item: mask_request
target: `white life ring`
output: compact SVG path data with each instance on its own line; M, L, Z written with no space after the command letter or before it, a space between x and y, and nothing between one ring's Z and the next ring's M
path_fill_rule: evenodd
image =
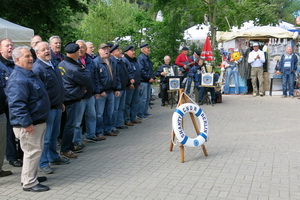
M181 144L190 147L194 147L202 145L206 141L208 133L208 121L206 115L198 105L190 103L186 103L181 105L174 111L172 118L172 124L174 132L177 138ZM198 119L200 123L200 132L196 138L189 138L185 133L182 127L182 122L183 116L187 113L194 113Z

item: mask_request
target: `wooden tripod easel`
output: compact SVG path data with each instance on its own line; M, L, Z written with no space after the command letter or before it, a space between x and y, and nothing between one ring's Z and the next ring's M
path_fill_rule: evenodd
M178 105L179 106L185 103L188 103L188 98L184 92L184 89L180 89L179 92L179 96L180 98L182 94L182 97L179 102ZM189 113L193 123L196 133L196 134L200 133L198 126L196 122L195 117L193 113ZM181 143L180 146L180 158L182 164L184 161L184 147ZM170 144L170 151L174 150L173 149L173 145L175 138L175 134L173 129L172 134L172 138ZM208 156L208 153L204 144L202 145L201 145L203 152L205 156ZM183 120L182 122L182 129L183 127Z

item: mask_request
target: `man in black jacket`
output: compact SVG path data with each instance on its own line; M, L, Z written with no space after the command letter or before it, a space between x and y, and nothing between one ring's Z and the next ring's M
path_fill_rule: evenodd
M36 61L33 66L33 72L41 79L45 86L47 92L50 99L51 107L46 123L47 124L44 140L44 147L39 166L42 171L47 174L53 173L53 169L50 166L50 162L54 164L68 164L70 161L66 158L61 158L57 152L57 138L60 132L60 128L62 112L64 108L63 104L64 94L64 89L62 80L60 72L58 68L53 66L51 62L51 57L49 44L46 42L38 42L34 48L36 53L37 57Z
M74 135L75 120L79 107L81 100L87 92L87 88L91 88L92 87L90 83L91 76L89 71L85 70L85 67L77 62L79 57L79 45L71 42L66 45L65 48L67 55L63 61L58 65L62 75L64 86L65 95L64 104L66 107L66 113L67 117L65 127L63 132L61 150L61 155L62 155L68 158L77 158L77 156L73 151L79 152L83 150L83 147L77 146L75 150L72 143Z

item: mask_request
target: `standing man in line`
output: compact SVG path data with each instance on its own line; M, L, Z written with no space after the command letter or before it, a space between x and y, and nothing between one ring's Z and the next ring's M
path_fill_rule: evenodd
M283 54L279 63L279 68L277 72L275 73L280 74L282 74L282 82L283 96L281 97L286 98L287 96L287 84L289 87L289 96L290 98L294 98L294 89L295 77L295 73L297 69L298 58L297 57L293 52L292 49L292 47L288 46L287 48L286 46L286 50L285 54Z
M90 142L95 142L99 140L96 136L96 121L95 98L99 99L99 94L96 94L96 86L99 81L96 75L96 69L93 61L91 57L86 53L87 49L86 43L82 40L77 40L76 42L79 46L79 58L78 62L82 64L85 68L85 70L89 71L91 77L90 82L91 88L86 88L86 92L83 98L80 102L79 109L76 118L73 142L73 145L78 146L84 146L82 143L82 129L80 126L83 121L83 116L86 129L86 140Z
M39 163L39 167L44 173L49 174L53 173L53 169L50 168L50 164L68 164L70 161L66 158L60 157L57 151L57 138L60 132L60 128L62 112L64 108L63 102L64 96L64 89L61 75L58 67L54 67L51 62L50 48L48 43L43 41L37 43L34 48L37 56L36 62L34 63L32 71L41 79L45 86L47 92L50 99L51 108L46 123L46 130L44 138L44 147L42 155Z
M92 42L86 42L86 43L87 48L86 53L93 59L97 57L94 55L94 46Z
M264 84L263 69L263 64L265 61L265 57L264 52L259 49L259 45L258 43L254 43L253 45L253 49L250 53L248 59L248 63L252 64L251 65L251 77L253 89L253 97L257 96L258 92L257 83L257 78L259 82L259 94L261 97L264 96L264 87L263 82Z
M9 162L9 164L15 167L22 167L22 164L23 152L20 147L20 143L16 141L16 138L9 120L9 113L8 104L6 103L5 109L5 113L7 121L7 125L6 127L7 131L6 134L7 134L6 141L6 158ZM6 94L7 96L7 90L6 86L10 76L13 71L15 65L12 59L13 45L12 41L8 38L3 38L5 39L0 40L0 70L2 71L0 75L2 80L3 87Z
M140 110L138 114L138 115L141 119L146 118L151 115L148 111L151 95L151 83L153 83L155 79L155 76L153 70L153 66L152 62L149 57L150 51L150 46L146 43L141 45L140 46L141 50L141 54L139 56L137 60L141 68L141 101Z
M61 53L61 40L59 36L51 36L49 39L49 43L51 50L51 62L53 65L53 66L57 67L60 62L63 61L63 60L65 56L62 54Z
M37 58L34 48L37 43L42 41L42 39L39 35L35 35L31 38L31 42L30 44L31 48L30 51L32 55L33 59L33 62L35 62Z
M59 68L61 72L63 80L65 96L64 100L64 104L66 107L66 123L63 132L61 150L61 155L67 158L77 158L76 152L78 153L82 151L84 147L78 146L74 146L72 142L73 142L74 132L77 114L80 108L80 102L84 96L87 92L87 88L91 88L90 80L91 80L90 72L86 70L82 64L78 63L79 53L79 45L75 43L71 42L65 46L65 50L67 55L63 61L59 64Z
M124 52L125 53L123 58L121 59L125 62L129 76L129 83L126 88L125 112L124 115L125 125L128 126L134 126L133 122L137 121L137 115L140 103L139 89L140 85L141 74L140 69L141 68L137 61L136 57L135 56L135 49L133 45L130 45L125 47Z
M44 135L46 128L46 122L50 108L50 101L43 83L32 71L33 59L29 47L23 46L14 49L13 56L16 66L8 81L7 92L10 114L10 121L16 136L20 141L21 146L24 152L23 165L21 176L21 181L24 191L40 192L49 190L49 187L40 184L37 177L38 164L43 150Z
M10 171L6 171L2 170L2 169L4 158L6 147L6 122L5 113L4 115L6 100L6 96L4 92L2 77L0 75L0 177L4 177L7 176L12 175L12 172ZM2 73L2 71L0 68L0 73Z
M122 50L117 43L110 50L110 55L111 53L110 59L114 61L114 62L118 64L116 65L119 72L120 81L121 85L120 94L117 98L117 95L114 100L114 109L113 120L114 128L113 128L115 132L119 131L115 129L118 127L122 127L125 128L124 121L125 104L126 96L126 87L129 83L129 74L125 63L122 59Z
M94 60L96 66L98 79L99 79L99 88L97 92L101 95L96 101L96 109L97 119L96 134L99 140L106 140L105 134L107 136L117 136L118 132L113 130L113 123L114 101L116 96L117 98L120 94L121 85L120 81L119 74L116 63L110 59L109 60L110 55L109 51L110 49L109 45L104 43L100 45L98 51L100 55L96 58Z

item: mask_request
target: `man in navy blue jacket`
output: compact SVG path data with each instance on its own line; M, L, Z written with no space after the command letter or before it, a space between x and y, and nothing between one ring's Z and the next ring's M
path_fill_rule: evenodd
M130 126L134 126L134 122L138 121L137 120L137 115L140 104L139 87L140 87L141 71L140 73L141 68L137 61L136 57L135 56L135 49L133 45L130 45L125 47L124 52L125 52L124 56L122 60L125 62L129 75L129 85L127 85L126 90L125 111L124 115L125 119L125 125Z
M6 101L6 96L4 92L2 77L0 75L0 177L3 177L11 175L13 173L10 171L6 171L2 170L3 163L4 159L6 144L6 119L4 114ZM2 72L0 68L0 73Z
M66 115L67 117L65 127L63 132L61 150L61 155L68 158L77 158L77 155L73 152L81 152L83 149L83 147L73 145L74 130L76 119L77 114L79 110L80 102L84 96L88 91L87 89L92 87L90 82L91 78L90 72L86 70L82 64L78 63L79 53L79 45L75 43L70 42L65 46L65 50L67 55L63 61L58 65L62 75L64 86L65 97L64 100L64 104L66 107Z
M84 146L82 143L82 131L81 126L84 115L86 120L84 120L86 131L86 140L90 142L95 142L99 140L96 136L96 117L95 102L95 98L99 98L99 94L96 93L96 87L99 81L96 75L96 71L94 63L91 57L87 53L87 48L86 44L83 40L79 40L75 42L80 46L79 53L79 58L78 62L82 64L90 73L91 79L89 80L91 87L87 88L86 87L87 91L84 96L80 103L78 112L76 116L75 128L73 142L74 146Z
M138 62L141 67L141 99L140 110L138 114L138 115L141 119L146 118L152 114L148 114L148 109L150 101L151 93L151 83L153 83L155 79L155 76L153 70L153 65L149 57L150 51L150 47L147 43L140 45L141 51L141 53L138 58Z
M113 118L115 133L119 131L115 129L118 127L122 129L126 127L124 123L125 99L126 101L126 86L130 84L129 74L128 71L127 67L125 63L122 59L122 49L118 46L120 45L116 44L110 49L110 53L111 53L110 59L117 63L117 68L119 71L119 76L121 81L121 85L120 94L118 97L115 97L114 109L114 113Z
M96 58L94 60L97 70L97 74L99 81L99 88L97 92L101 95L96 101L96 108L97 120L96 133L97 137L101 140L105 139L104 135L113 136L117 136L117 132L112 132L113 126L114 99L114 96L118 97L120 94L119 90L121 89L121 85L119 76L119 72L116 65L116 62L112 61L109 57L110 56L109 51L110 47L106 44L100 44L98 51L100 55Z
M51 107L46 123L47 124L44 140L44 147L39 166L42 171L47 174L52 174L54 169L50 168L50 163L55 164L68 164L70 161L66 158L60 157L57 151L57 138L60 132L60 128L62 112L64 108L63 104L64 96L64 89L62 80L60 72L58 68L52 65L51 60L50 48L48 42L38 42L34 48L37 58L33 66L32 71L41 79L45 86L47 92L50 99Z
M51 61L53 65L53 66L57 67L58 65L65 57L61 52L61 40L59 36L51 36L49 39L49 43L51 50Z
M33 59L29 47L24 46L14 49L13 56L16 66L8 81L7 92L10 114L10 122L13 127L14 134L20 141L21 146L24 152L23 165L21 177L21 182L23 186L23 190L26 191L40 192L49 190L49 187L40 184L37 178L38 165L42 152L44 135L46 128L46 122L50 108L50 101L43 83L32 71Z
M11 124L10 126L9 115L8 104L6 103L5 109L5 113L7 120L7 125L6 129L7 129L6 135L7 133L6 142L6 158L9 162L9 164L15 167L22 167L22 162L19 160L22 160L23 154L22 150L21 150L19 142L16 142L16 140ZM6 93L6 84L13 70L15 65L12 59L13 44L11 40L7 38L3 38L5 39L0 40L0 68L2 72L0 74L5 93Z
M289 85L289 95L292 99L294 96L294 87L295 77L295 73L297 69L297 65L298 59L296 55L292 52L292 47L288 46L287 48L286 46L286 50L285 54L283 54L279 63L279 68L277 72L275 73L280 74L281 72L282 76L282 82L283 96L281 97L286 98L287 96L287 85Z

